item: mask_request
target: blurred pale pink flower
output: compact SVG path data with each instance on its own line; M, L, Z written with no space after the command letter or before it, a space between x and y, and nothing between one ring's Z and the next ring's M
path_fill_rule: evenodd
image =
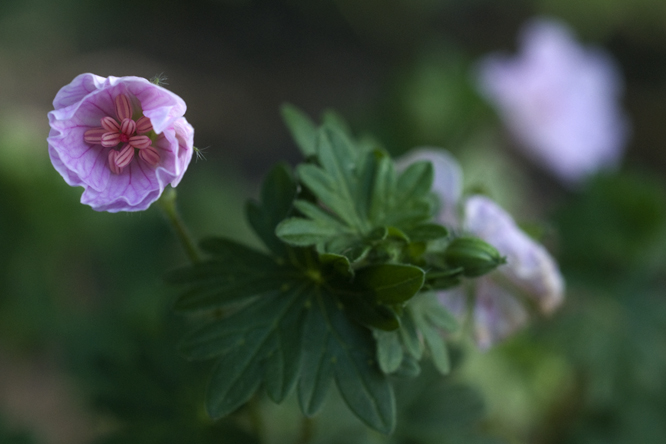
M520 53L514 57L497 54L490 55L481 61L478 74L480 91L498 111L506 126L529 157L550 171L566 184L574 185L598 170L616 167L621 159L629 132L628 122L618 103L623 87L619 69L609 55L600 49L582 47L576 42L570 29L558 21L547 19L536 19L525 25L520 38Z
M435 168L433 191L440 197L441 205L438 217L439 222L455 230L477 236L496 248L500 254L506 257L507 263L491 273L471 281L474 291L472 312L475 338L480 348L487 348L508 336L528 322L528 314L521 299L529 299L543 314L550 314L562 303L564 296L564 282L556 263L544 247L525 234L516 224L511 216L489 198L478 194L462 199L462 172L454 158L445 150L434 148L422 148L412 152L399 161L399 165L407 165L419 160L430 160ZM469 314L467 289L463 286L450 290L438 292L439 301L460 318L464 318Z
M80 201L99 211L143 211L157 199L168 184L175 187L180 181L188 166L193 152L193 129L183 116L187 107L181 98L167 90L142 78L134 77L102 77L87 73L80 75L58 92L53 102L54 108L48 115L51 128L48 138L49 154L53 165L69 185L85 187Z

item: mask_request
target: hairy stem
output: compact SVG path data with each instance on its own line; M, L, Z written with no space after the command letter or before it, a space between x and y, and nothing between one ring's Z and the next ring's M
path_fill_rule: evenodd
M178 212L176 206L176 191L172 188L168 188L163 193L161 197L158 201L160 207L171 224L174 229L177 236L187 255L192 263L196 263L201 262L201 257L194 240L187 229Z

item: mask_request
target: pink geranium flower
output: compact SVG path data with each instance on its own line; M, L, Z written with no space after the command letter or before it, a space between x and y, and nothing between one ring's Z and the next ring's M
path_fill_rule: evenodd
M516 56L493 54L484 58L479 65L479 90L496 109L507 127L525 153L568 185L575 185L594 172L615 167L619 164L629 135L628 120L618 104L623 87L619 69L607 53L598 48L584 47L577 43L570 29L561 22L548 19L537 19L529 22L521 32L520 51Z
M528 312L523 304L528 300L542 313L550 314L562 303L564 296L564 282L556 263L544 247L532 239L519 228L509 214L489 198L479 195L473 195L462 199L462 172L454 158L445 150L434 148L422 148L412 152L399 161L399 165L406 165L421 160L431 161L434 169L433 191L440 197L441 205L437 220L458 233L472 234L494 246L502 256L506 257L507 263L491 273L465 283L462 287L438 292L439 301L463 321L471 312L475 339L479 348L487 348L510 335L528 322ZM468 297L469 287L472 287L472 298Z
M157 199L168 184L178 185L192 158L194 130L184 117L186 106L181 98L167 90L142 78L134 77L101 77L89 73L80 75L58 92L53 103L55 109L48 114L51 130L47 139L51 162L69 185L85 187L80 201L98 211L143 211Z

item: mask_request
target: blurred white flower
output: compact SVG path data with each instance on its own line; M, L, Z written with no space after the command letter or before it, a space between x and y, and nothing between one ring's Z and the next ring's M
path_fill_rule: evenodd
M598 170L616 167L621 159L629 133L628 120L618 104L623 87L619 69L609 55L600 49L582 47L576 41L570 29L562 23L551 19L536 19L525 25L520 37L520 53L514 57L494 53L481 61L478 74L480 91L498 111L506 126L529 157L553 173L569 186L577 183Z
M478 194L462 199L462 172L457 162L446 150L434 148L422 148L413 151L399 160L399 165L407 165L420 160L432 161L434 171L433 190L442 201L437 221L456 230L479 237L493 246L507 259L507 263L491 273L469 282L473 288L473 298L468 297L466 286L438 292L439 301L462 320L472 311L475 338L479 348L487 348L508 336L526 324L528 320L528 314L522 299L529 299L543 314L551 314L564 300L564 282L556 263L544 247L532 239L519 228L510 215L489 198Z

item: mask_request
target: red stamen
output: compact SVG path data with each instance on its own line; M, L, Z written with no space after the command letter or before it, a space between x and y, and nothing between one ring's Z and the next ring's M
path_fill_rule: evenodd
M153 128L150 119L144 116L144 117L139 118L136 122L136 133L139 134L144 134L152 130Z
M150 138L146 136L134 136L129 139L130 146L131 145L136 148L140 149L144 149L150 146L152 142Z
M116 120L111 117L107 116L101 119L101 121L102 128L103 128L108 132L116 132L120 131L120 126Z
M114 147L120 143L120 134L116 132L107 132L102 135L101 140L101 145L105 147Z
M128 136L132 136L134 134L136 127L136 125L134 121L130 119L123 119L121 124L120 127L120 132Z
M116 159L118 155L118 151L112 149L112 150L109 151L108 158L109 168L113 174L121 174L122 172L122 168L117 167Z
M94 128L89 130L84 133L84 142L91 144L101 144L101 139L103 134L107 132L104 128Z
M134 148L129 145L125 145L119 152L115 159L116 164L121 170L131 162L134 156Z
M124 94L119 94L115 99L115 108L116 114L119 120L122 121L125 119L131 119L133 112L131 102L129 98Z
M147 163L154 168L158 166L160 161L160 157L159 154L155 148L150 146L143 149L139 150L139 156L143 161Z

